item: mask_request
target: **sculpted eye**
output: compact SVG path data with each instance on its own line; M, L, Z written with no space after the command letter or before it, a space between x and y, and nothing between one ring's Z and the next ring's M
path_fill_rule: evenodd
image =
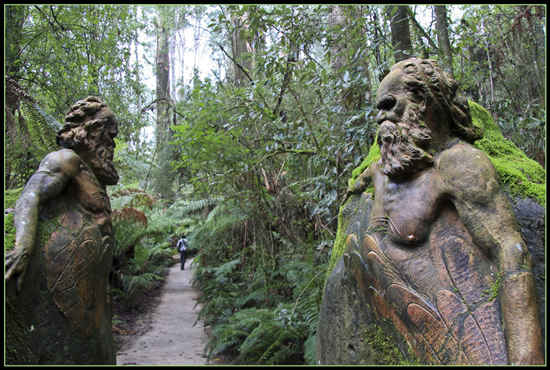
M382 97L380 101L377 105L377 109L382 110L390 110L396 104L396 100L394 96L389 95L385 95L387 96Z

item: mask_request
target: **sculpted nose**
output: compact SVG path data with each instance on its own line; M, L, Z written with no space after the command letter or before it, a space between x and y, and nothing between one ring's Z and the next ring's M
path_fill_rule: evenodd
M376 117L376 121L378 125L379 125L386 120L386 112L383 110L379 110L379 111Z

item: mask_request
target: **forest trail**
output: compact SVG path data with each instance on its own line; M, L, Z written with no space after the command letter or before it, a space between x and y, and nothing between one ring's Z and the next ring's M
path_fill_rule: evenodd
M202 306L200 305L195 306L200 295L199 291L191 285L193 270L190 266L192 259L187 259L185 266L185 270L181 271L179 261L171 267L162 290L159 303L149 317L150 322L146 325L151 327L143 334L135 337L130 343L121 349L117 355L117 365L207 365L207 359L204 353L204 348L207 342L207 336L202 319L194 326Z

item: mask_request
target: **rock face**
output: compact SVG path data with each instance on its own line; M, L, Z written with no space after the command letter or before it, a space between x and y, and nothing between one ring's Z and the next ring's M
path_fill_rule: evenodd
M317 363L326 365L347 364L361 365L374 364L375 360L371 355L370 347L365 345L364 333L371 328L373 319L363 303L359 292L354 288L354 283L346 268L342 258L328 279L319 319L323 324L318 327L317 336Z
M78 204L71 204L66 197L60 197L54 201L41 213L38 239L29 262L25 283L18 295L12 294L7 298L6 360L8 364L87 365L116 364L111 320L112 314L112 303L108 286L108 280L112 257L110 244L102 251L97 246L103 245L97 225L94 225L92 215L78 208Z
M528 247L533 263L533 270L536 280L536 285L539 303L540 315L541 320L542 338L545 338L545 295L545 212L546 209L533 200L529 198L524 199L518 196L512 203L514 213L517 218L521 228L522 237Z

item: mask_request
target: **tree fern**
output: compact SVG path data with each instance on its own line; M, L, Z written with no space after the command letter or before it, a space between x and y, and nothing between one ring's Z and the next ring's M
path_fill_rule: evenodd
M50 152L60 149L56 141L56 134L62 125L51 116L46 113L34 103L27 100L23 100L21 105L22 111L27 122L27 128L33 140L33 143L37 145L46 152Z
M215 205L224 199L221 197L213 197L191 201L187 200L181 200L176 202L167 209L166 214L172 215L174 217L183 217L186 215L206 209L208 207Z
M24 91L22 87L15 81L5 76L6 90L6 103L13 107L19 107L23 118L18 121L21 130L28 132L30 136L29 141L43 152L46 153L60 149L56 142L56 133L62 126L55 118L41 109L36 101ZM11 113L8 117L7 127L9 128L16 123ZM11 109L6 109L7 113Z

